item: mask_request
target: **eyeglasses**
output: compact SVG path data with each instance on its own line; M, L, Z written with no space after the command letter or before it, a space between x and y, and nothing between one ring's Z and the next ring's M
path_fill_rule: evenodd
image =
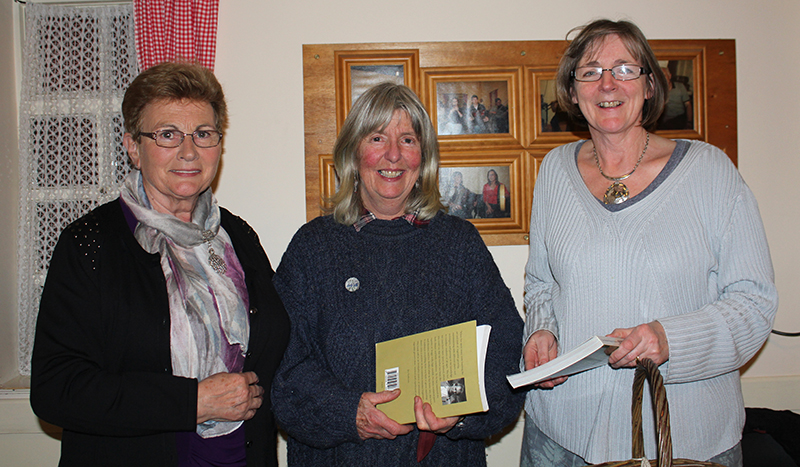
M604 71L610 71L613 77L619 81L624 81L633 80L638 78L645 73L645 69L641 66L629 64L621 64L608 69L600 67L585 66L576 68L571 74L572 78L580 82L592 82L600 80Z
M165 148L174 148L179 147L183 142L186 135L190 136L197 147L204 148L208 148L215 147L219 145L223 136L221 132L214 130L197 130L189 134L183 132L178 130L159 130L151 133L143 132L139 132L138 136L145 136L154 140L157 146Z

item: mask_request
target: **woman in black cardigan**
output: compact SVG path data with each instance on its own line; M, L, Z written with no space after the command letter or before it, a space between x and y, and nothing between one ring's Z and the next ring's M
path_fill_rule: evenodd
M227 115L223 92L213 73L196 65L165 63L146 70L128 87L122 107L125 120L124 145L135 168L125 182L119 198L92 211L65 229L54 251L41 301L32 361L31 404L38 417L63 428L61 465L277 466L275 423L269 401L271 382L288 340L288 317L271 283L273 270L254 230L244 221L218 205L209 187L217 172Z

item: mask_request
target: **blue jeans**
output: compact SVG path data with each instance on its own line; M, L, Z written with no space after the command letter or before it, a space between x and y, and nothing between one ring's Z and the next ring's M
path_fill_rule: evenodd
M526 413L521 456L520 467L582 467L590 465L582 458L564 448L540 431L533 421ZM740 442L732 448L708 460L727 467L743 467L743 460Z

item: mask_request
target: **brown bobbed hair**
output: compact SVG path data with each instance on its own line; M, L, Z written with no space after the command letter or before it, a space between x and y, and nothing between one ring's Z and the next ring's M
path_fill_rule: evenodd
M187 100L209 103L214 111L216 129L224 133L227 128L228 122L227 106L222 88L220 84L212 71L198 64L186 62L164 62L147 69L138 75L129 86L125 93L122 104L125 132L136 138L141 130L142 113L149 104L159 101L171 102Z
M422 158L419 177L406 202L406 213L418 211L418 219L423 220L431 220L442 207L438 184L439 149L436 131L426 110L414 92L406 86L387 82L374 86L361 95L353 105L343 125L335 143L333 153L334 165L339 181L339 187L330 200L335 221L347 225L353 225L362 214L363 206L358 190L358 169L360 158L359 148L363 140L374 132L383 130L389 125L396 110L401 110L409 116L413 130L419 140Z
M582 122L586 121L578 105L572 102L575 82L571 74L585 56L594 54L604 43L607 36L616 35L620 38L636 62L645 69L645 74L638 79L646 78L646 88L652 95L650 99L645 100L642 112L642 126L648 130L654 130L666 103L668 91L668 85L660 65L641 30L632 21L613 21L606 19L600 19L570 30L567 35L568 42L571 35L576 34L570 42L559 63L556 76L556 88L558 103L575 121Z

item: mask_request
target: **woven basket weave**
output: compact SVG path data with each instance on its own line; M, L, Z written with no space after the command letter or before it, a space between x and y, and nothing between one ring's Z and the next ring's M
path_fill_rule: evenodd
M647 466L658 467L724 467L717 463L672 458L672 445L669 414L667 399L662 377L656 364L649 359L644 359L639 362L636 369L633 386L632 413L632 460L609 462L595 465L599 467L643 467ZM656 426L658 441L658 460L649 460L644 457L644 445L642 423L643 388L645 379L649 382L651 395L657 419Z

